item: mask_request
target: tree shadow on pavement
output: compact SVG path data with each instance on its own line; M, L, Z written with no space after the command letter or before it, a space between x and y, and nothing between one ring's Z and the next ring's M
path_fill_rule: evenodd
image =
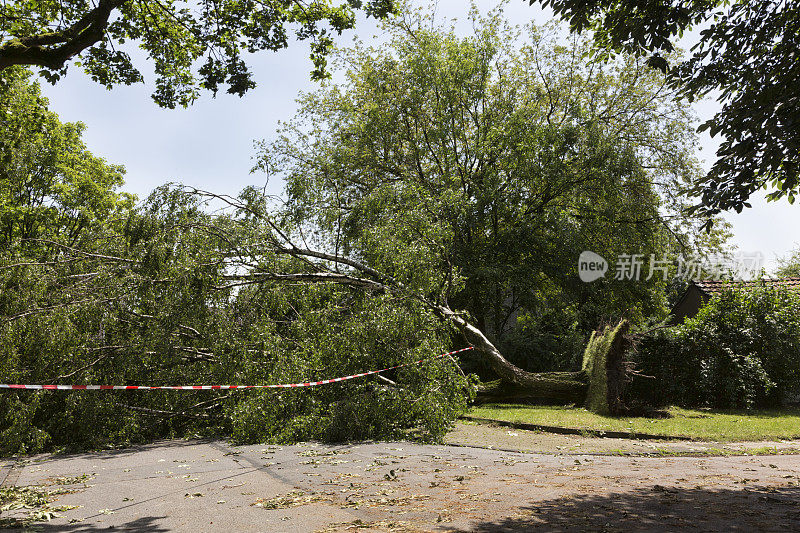
M656 486L649 489L625 493L615 493L603 495L589 495L583 494L538 502L522 508L512 516L476 524L468 531L480 533L539 531L602 531L606 532L663 531L800 531L800 488L776 488L753 487L740 490L695 488L691 489Z
M159 525L160 521L167 517L164 516L157 517L153 516L141 517L134 520L113 526L89 523L85 524L79 523L65 524L37 523L25 529L12 529L8 531L36 531L42 533L56 532L63 533L69 533L122 531L133 533L163 533L171 530Z

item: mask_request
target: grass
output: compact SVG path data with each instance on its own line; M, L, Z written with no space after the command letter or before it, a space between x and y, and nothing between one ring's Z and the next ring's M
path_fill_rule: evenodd
M673 407L668 409L669 418L613 417L594 414L582 408L555 406L536 406L505 404L487 404L472 409L466 414L470 416L512 422L535 424L546 426L555 426L591 432L615 431L691 438L697 440L726 441L750 441L800 438L800 408L790 408L771 410L734 411L720 410L695 410Z

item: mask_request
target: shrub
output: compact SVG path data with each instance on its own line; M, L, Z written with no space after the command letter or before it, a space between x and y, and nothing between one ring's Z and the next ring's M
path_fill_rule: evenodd
M729 289L712 298L696 316L669 330L648 335L641 339L632 357L638 371L653 378L638 378L629 390L629 396L656 405L674 404L723 408L744 408L774 406L785 403L800 390L800 297L782 288Z
M529 311L518 318L516 326L502 338L500 348L505 357L511 362L529 372L576 371L580 369L582 353L585 345L585 332L578 328L573 316L561 310L555 310L551 312L536 314Z

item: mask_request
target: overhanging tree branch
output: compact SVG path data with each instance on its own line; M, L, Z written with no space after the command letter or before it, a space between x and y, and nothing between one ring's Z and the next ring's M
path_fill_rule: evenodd
M87 48L102 40L112 12L129 0L100 0L95 8L89 12L67 29L55 32L44 33L27 37L12 39L0 45L0 70L16 65L33 65L55 70L61 69L67 61Z

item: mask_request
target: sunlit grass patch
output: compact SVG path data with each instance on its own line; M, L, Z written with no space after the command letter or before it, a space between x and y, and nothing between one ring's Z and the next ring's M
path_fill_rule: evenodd
M592 432L611 431L691 438L699 440L728 441L743 441L800 438L800 408L738 411L726 410L700 410L672 407L667 410L669 417L655 418L625 416L614 417L595 414L581 408L558 406L537 406L506 404L488 404L472 408L468 416L511 422L561 427Z

